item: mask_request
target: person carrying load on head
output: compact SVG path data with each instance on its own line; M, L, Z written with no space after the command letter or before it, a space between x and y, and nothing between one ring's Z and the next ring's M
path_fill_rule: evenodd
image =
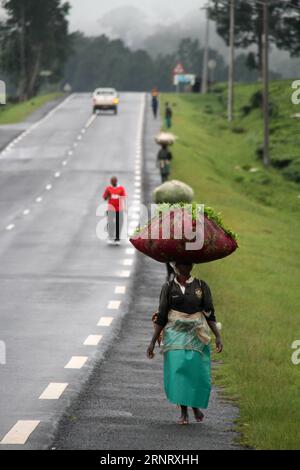
M189 424L188 407L192 407L196 422L202 422L205 414L200 410L208 407L211 389L210 330L215 336L217 352L221 354L223 347L220 331L217 326L213 303L209 286L203 281L192 277L191 272L193 267L192 263L175 263L175 279L164 285L161 292L159 309L155 324L155 331L147 352L148 359L153 359L155 346L163 329L164 375L164 386L167 397L170 402L181 406L181 414L178 424Z
M162 182L163 183L167 181L169 177L171 169L170 164L170 163L173 158L173 156L166 143L162 143L160 151L158 152L157 159L157 164L160 170Z
M236 234L225 226L219 214L211 208L195 203L169 205L165 203L158 207L153 217L131 237L130 241L138 251L161 263L170 263L174 268L175 278L164 284L161 291L158 311L152 317L155 330L147 350L147 357L153 360L156 343L161 346L164 357L164 388L168 400L182 409L178 424L189 424L188 407L192 408L196 422L202 422L204 418L202 410L208 407L211 390L211 363L210 352L211 332L215 336L216 352L221 354L223 347L220 330L221 326L216 323L215 311L210 289L206 282L192 275L193 265L215 261L227 257L236 251L238 247ZM181 234L177 227L182 227Z
M157 117L159 105L158 94L158 92L156 88L154 88L151 93L151 105L153 113L154 118L156 119Z

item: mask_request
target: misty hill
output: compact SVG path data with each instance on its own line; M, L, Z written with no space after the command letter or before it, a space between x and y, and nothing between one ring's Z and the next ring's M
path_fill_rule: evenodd
M140 48L141 43L149 33L151 35L155 28L155 27L150 21L148 16L143 10L132 6L126 6L124 7L118 7L105 14L97 21L99 28L99 34L104 34L113 39L119 38L129 47L135 49Z
M130 6L124 6L113 9L101 17L97 22L99 26L99 34L104 34L111 38L120 38L129 47L135 50L141 48L145 49L154 57L160 54L174 53L181 39L188 37L194 39L198 39L201 43L203 39L205 27L205 20L203 11L193 12L185 16L179 21L172 20L171 17L162 17L158 23L153 21L141 8ZM211 22L211 48L217 48L221 54L222 50L226 50L226 46L220 37L216 34L214 25Z
M124 6L113 9L101 17L97 22L99 29L99 35L104 34L113 39L119 38L129 47L134 50L145 49L154 59L160 54L164 55L168 54L172 54L176 51L181 40L188 37L192 39L197 39L203 47L205 27L205 16L203 10L193 11L186 15L179 21L174 21L171 17L165 16L157 23L145 13L144 9L131 6ZM272 69L287 78L299 76L300 72L299 63L298 59L291 59L288 53L277 49L273 49L271 54L270 63ZM210 21L210 47L217 50L220 55L224 56L225 63L227 61L228 49L221 37L216 33L216 29L214 23ZM238 50L237 54L246 51Z

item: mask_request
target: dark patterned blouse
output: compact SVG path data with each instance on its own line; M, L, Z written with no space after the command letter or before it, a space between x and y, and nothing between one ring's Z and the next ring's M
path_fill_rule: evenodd
M164 328L168 321L168 314L170 310L174 310L188 314L192 314L203 311L208 321L216 321L215 312L211 292L209 287L203 280L194 279L191 283L187 284L185 290L184 294L177 282L173 280L172 282L164 284L161 292L159 308L156 323Z

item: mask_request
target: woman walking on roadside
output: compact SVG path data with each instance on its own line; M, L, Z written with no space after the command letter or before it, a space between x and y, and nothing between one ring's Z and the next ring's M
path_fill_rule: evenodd
M221 337L216 321L210 289L206 283L191 276L193 265L189 264L175 263L175 277L173 281L164 285L161 292L159 309L155 325L155 331L147 352L148 359L153 359L155 346L163 330L164 376L164 388L169 401L181 406L181 414L178 424L189 424L188 407L193 409L194 417L197 422L203 422L204 416L201 410L208 407L211 389L211 377L210 340L209 332L212 331L216 339L217 352L221 353L223 349Z
M162 183L166 182L168 180L171 170L171 162L173 158L173 156L166 143L162 143L164 144L161 144L161 148L157 156L157 166L159 167L161 176Z
M170 129L172 126L172 121L173 113L172 109L169 104L168 101L165 106L165 124L167 129Z

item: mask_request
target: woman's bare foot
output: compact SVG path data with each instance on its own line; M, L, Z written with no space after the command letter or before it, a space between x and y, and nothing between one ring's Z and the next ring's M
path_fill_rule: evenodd
M200 423L201 422L204 420L204 415L201 411L201 410L197 408L193 408L194 415L196 422Z
M181 416L179 420L178 419L178 424L183 425L188 425L189 423L188 411L187 407L183 406L181 406Z
M188 416L181 416L179 420L178 419L178 424L181 425L187 425L189 424L189 420Z

